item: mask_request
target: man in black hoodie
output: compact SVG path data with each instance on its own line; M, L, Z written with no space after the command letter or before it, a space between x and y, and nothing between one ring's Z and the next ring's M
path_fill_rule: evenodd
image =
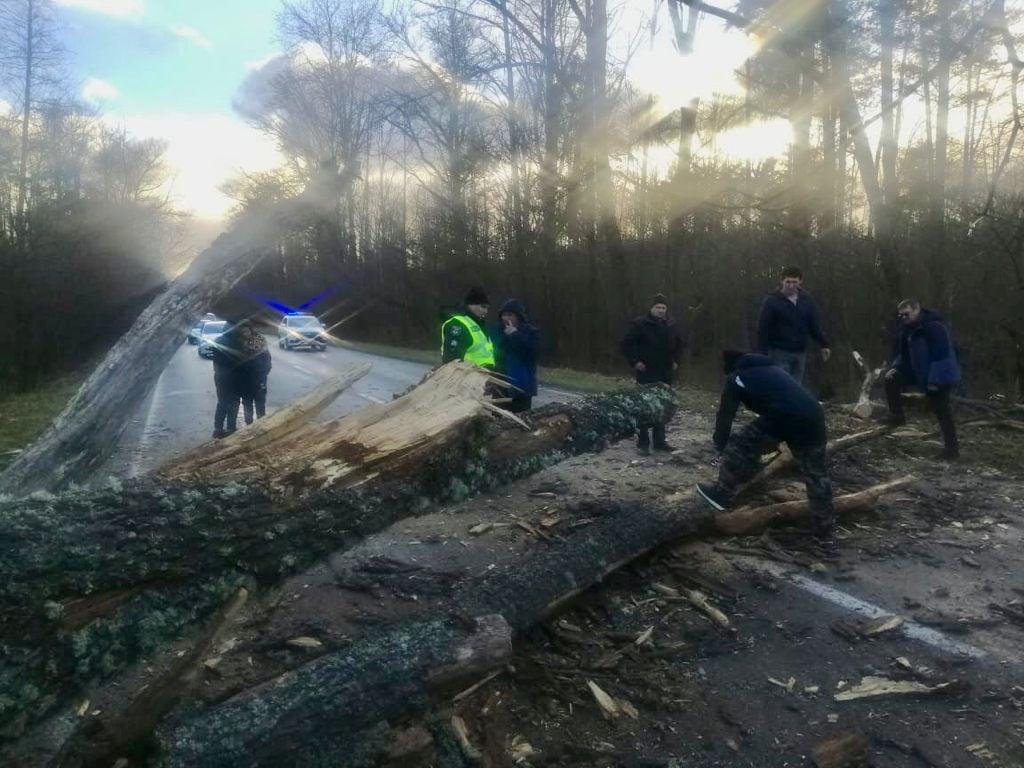
M834 525L834 512L832 490L827 470L825 417L821 405L790 375L766 356L728 350L723 353L723 363L727 378L716 421L714 443L716 450L723 452L717 484L697 484L697 495L718 511L726 509L738 488L753 477L760 470L762 450L772 443L786 442L804 479L810 505L812 534L819 541L830 544ZM759 417L735 434L731 435L732 424L740 403L756 413Z
M823 360L827 362L831 355L830 344L823 332L818 306L812 297L802 288L803 276L798 267L787 267L783 272L779 289L767 295L762 303L758 326L758 351L771 358L793 376L798 382L803 382L806 365L806 349L811 339L820 346Z
M661 383L671 385L683 347L683 342L673 321L667 317L667 298L662 294L656 294L653 298L648 313L634 320L621 344L622 351L633 370L639 385ZM672 450L665 440L665 424L653 424L653 450L668 452ZM638 428L638 451L645 456L651 449L649 425Z

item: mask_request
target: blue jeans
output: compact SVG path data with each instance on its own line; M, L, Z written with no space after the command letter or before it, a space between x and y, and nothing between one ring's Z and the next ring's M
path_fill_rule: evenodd
M806 364L806 352L794 352L770 347L767 351L768 356L784 369L798 382L802 384L804 379Z

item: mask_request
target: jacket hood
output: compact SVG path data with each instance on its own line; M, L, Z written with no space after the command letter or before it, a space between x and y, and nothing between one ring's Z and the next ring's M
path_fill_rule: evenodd
M515 298L505 301L500 310L499 315L507 312L515 314L521 323L526 324L530 322L523 302Z
M741 356L737 362L734 371L771 366L776 365L776 362L768 356L756 353L749 353Z
M921 325L932 322L944 322L944 318L940 311L932 309L924 308L922 306L919 322Z

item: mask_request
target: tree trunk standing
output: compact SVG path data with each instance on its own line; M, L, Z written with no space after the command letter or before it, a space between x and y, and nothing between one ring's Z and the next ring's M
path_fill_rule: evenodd
M880 40L880 99L883 106L880 142L883 185L883 198L886 205L891 209L895 206L898 196L897 169L897 158L898 148L894 114L893 84L893 63L896 16L893 0L879 0L878 13Z
M954 52L950 29L951 17L957 0L938 0L939 27L938 42L938 68L936 74L935 175L931 185L932 197L931 214L933 235L929 250L931 264L930 275L933 285L932 295L946 305L947 301L946 261L945 256L946 244L945 223L946 191L949 165L948 154L950 95L950 70Z
M810 137L811 119L814 97L813 74L805 70L813 64L807 60L803 60L794 82L794 98L790 116L792 137L790 167L790 183L792 191L787 219L787 223L793 234L801 239L809 236L810 222L809 200L812 158Z
M824 236L838 232L838 212L841 207L839 202L838 179L840 175L838 169L837 130L837 113L833 99L822 99L822 110L820 116L822 127L823 172L820 192L818 197L820 201L818 229L819 233ZM831 74L828 70L828 55L823 51L822 56L825 73L826 82L832 82Z
M523 294L532 295L533 271L525 241L525 222L522 183L522 161L521 132L519 120L511 34L509 18L508 0L500 0L505 71L505 87L507 103L506 118L509 144L510 178L511 235L509 245L510 254L520 273L520 290Z
M870 220L874 231L878 264L884 288L895 298L901 291L901 277L896 260L892 211L886 203L882 188L879 183L875 161L852 86L843 21L832 16L825 38L831 57L832 86L834 90L843 122L851 135L854 157L862 187L868 203ZM847 140L844 132L842 144L845 148Z
M26 230L25 218L27 197L27 183L29 148L29 132L32 108L33 90L33 71L35 63L34 53L35 23L35 0L26 0L26 28L22 111L19 170L18 183L17 216L20 237L24 237Z

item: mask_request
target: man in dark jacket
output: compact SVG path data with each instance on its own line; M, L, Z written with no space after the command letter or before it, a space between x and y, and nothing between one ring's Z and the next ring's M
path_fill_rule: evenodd
M493 368L495 364L493 342L487 334L483 324L489 310L489 300L485 292L479 288L472 288L465 297L463 307L454 313L445 313L442 319L442 345L441 350L442 364L455 360L464 360L483 367Z
M508 299L502 307L499 316L499 325L490 331L495 350L496 371L504 376L512 386L506 394L512 401L502 406L511 412L517 413L529 410L532 404L532 398L537 392L536 354L539 341L539 331L529 320L522 302L517 299Z
M675 324L667 316L667 298L661 293L653 297L648 314L633 320L621 345L622 351L633 370L639 385L661 383L671 385L683 347L683 343ZM651 446L649 431L653 427L653 450L668 452L672 450L665 440L665 425L660 423L641 427L638 431L638 451L644 455L649 453Z
M889 409L888 423L899 425L906 423L901 393L905 386L915 386L924 393L938 421L944 442L943 459L953 460L959 457L958 439L951 407L952 388L960 381L961 374L950 332L939 311L923 308L916 299L905 299L898 304L898 315L902 325L893 359L885 376L885 388Z
M212 349L212 356L217 402L215 412L215 427L213 433L215 440L225 437L236 431L239 406L241 398L241 367L244 361L241 338L237 323L229 321L227 330L216 339Z
M697 484L697 495L717 510L725 510L738 488L753 477L760 470L762 450L773 443L786 442L804 479L810 506L812 536L830 546L834 523L833 494L827 470L825 417L821 404L791 376L767 356L730 350L723 353L723 364L727 378L716 420L714 443L716 450L723 452L717 484ZM757 413L759 417L735 434L731 434L733 420L740 404Z
M772 358L798 381L803 382L806 365L806 349L809 341L814 340L821 348L823 360L827 361L831 355L830 343L822 331L820 315L817 305L811 296L802 289L802 271L795 267L787 267L783 272L780 289L766 296L761 307L758 328L758 351Z

